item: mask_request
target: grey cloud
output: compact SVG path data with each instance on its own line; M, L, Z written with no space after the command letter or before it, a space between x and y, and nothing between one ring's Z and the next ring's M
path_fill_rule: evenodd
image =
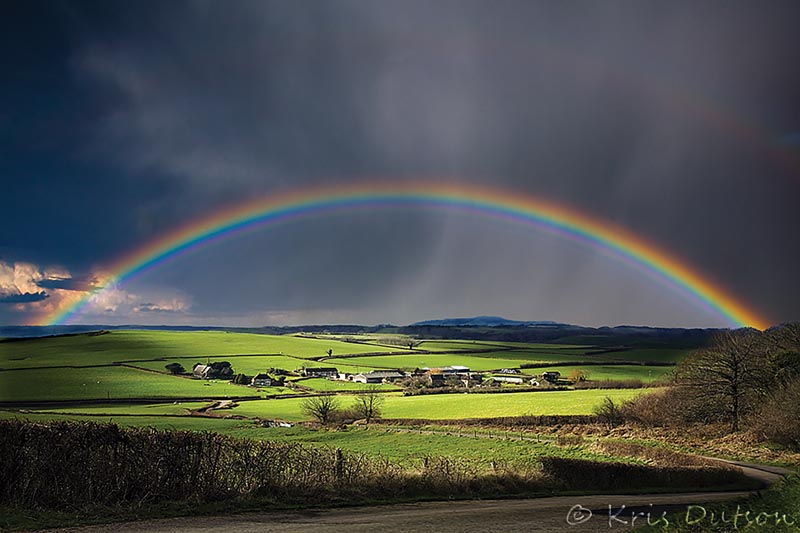
M179 311L172 308L165 308L158 305L154 303L149 302L145 302L137 305L133 310L137 312L154 313L174 313Z
M41 301L50 297L44 290L36 293L32 293L28 292L15 294L0 294L0 304L5 304L28 303Z
M88 278L84 279L78 278L47 278L36 282L37 286L47 289L56 289L85 292L90 292L99 288L97 279L93 278Z
M790 319L799 314L793 285L800 262L800 240L787 238L786 229L800 227L797 176L788 176L755 131L795 131L800 118L795 101L800 80L790 3L770 11L751 4L644 3L420 2L338 1L308 4L267 2L169 3L153 8L137 29L92 36L75 54L76 71L97 94L102 116L93 147L144 184L159 180L176 184L147 206L136 205L150 236L167 229L175 211L184 209L187 218L260 194L361 178L406 177L468 181L551 198L633 229L766 311ZM653 302L662 292L640 289L650 301L625 290L630 272L594 252L458 216L414 212L410 215L366 216L355 214L256 233L152 274L193 297L193 312L222 313L243 310L347 309L350 316L392 315L378 320L412 321L433 316L426 308L453 314L516 314L511 318L610 323L676 323L686 319L718 325L701 310Z

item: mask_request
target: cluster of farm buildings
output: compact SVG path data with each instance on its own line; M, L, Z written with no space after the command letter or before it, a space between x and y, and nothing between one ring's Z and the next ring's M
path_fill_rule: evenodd
M425 368L407 372L398 369L384 370L374 370L367 372L356 373L340 372L336 367L306 367L299 370L299 375L306 378L320 378L357 383L370 384L393 383L412 378L420 379L431 387L438 387L452 385L469 387L487 385L500 385L501 383L539 385L540 381L535 377L523 376L519 370L506 368L488 376L484 373L471 371L468 367L455 365L438 368ZM200 379L233 379L235 374L228 361L194 365L193 376ZM279 369L270 369L270 372L260 373L247 380L250 385L256 387L284 386L287 376L298 374ZM560 372L546 372L540 377L543 381L554 383L561 378Z

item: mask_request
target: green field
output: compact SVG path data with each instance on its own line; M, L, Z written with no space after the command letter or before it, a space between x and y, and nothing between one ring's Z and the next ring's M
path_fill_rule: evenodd
M638 362L646 362L648 361L657 362L679 363L691 350L671 349L632 349L613 352L602 354L601 357L616 360Z
M444 352L449 351L476 350L488 349L492 347L475 341L422 341L416 348L421 350L432 351L440 351Z
M26 414L22 415L0 411L0 418L21 418L33 421L66 420L90 421L103 423L112 422L124 427L143 426L166 430L213 431L236 437L275 441L284 441L335 448L382 457L406 466L417 466L425 457L451 457L490 469L492 462L509 465L527 464L543 456L556 456L619 462L642 462L635 459L612 456L588 450L589 444L558 446L552 438L546 436L540 437L528 433L525 440L502 438L510 434L502 432L470 431L458 432L451 430L423 431L387 429L379 426L346 430L312 430L299 426L288 428L265 428L250 420L217 419L196 417L75 416L45 413Z
M518 367L521 363L530 362L538 362L533 360L518 360L506 358L505 354L514 352L494 352L492 357L487 354L419 354L370 356L347 358L346 362L357 365L377 368L400 369L431 368L458 365L465 366L475 371L483 371L508 367ZM327 361L334 366L339 362L335 359ZM539 362L548 363L546 359Z
M492 352L454 354L424 353L374 356L367 356L351 357L344 359L328 359L327 363L336 366L339 362L368 367L381 368L398 368L402 369L429 368L459 365L468 367L475 371L484 371L505 368L518 368L524 364L546 365L551 364L566 364L584 361L592 363L604 363L613 364L616 360L603 356L587 356L576 354L568 354L544 352L516 351L494 351Z
M107 364L117 361L126 361L174 356L200 356L201 361L208 355L267 354L290 355L302 358L324 357L330 348L334 355L372 353L379 351L405 351L399 347L395 350L366 345L300 337L207 331L182 332L166 331L130 331L118 330L103 335L91 336L86 334L6 342L0 343L0 368L22 368L48 366Z
M69 414L92 415L96 416L107 415L165 416L180 416L187 415L189 411L209 405L209 401L196 401L182 402L177 401L169 403L145 404L94 404L90 406L72 406L57 408L39 408L26 410L26 413L50 413Z
M591 414L594 407L600 404L606 396L618 401L626 400L650 390L644 389L594 390L474 394L443 394L412 396L386 394L382 418L412 418L437 420L471 418L506 417L525 415L542 415L549 414L572 415ZM308 418L301 410L302 398L245 401L230 411L235 414L251 417L272 418L290 421L302 421ZM352 400L345 397L342 401L343 406L348 406Z
M486 438L487 434L476 432L437 431L432 433L376 426L371 428L356 428L345 431L326 431L310 430L301 426L290 428L270 428L242 427L231 430L235 435L241 437L294 442L331 447L373 455L378 455L402 464L417 464L420 459L426 457L455 457L489 467L491 462L502 461L511 464L529 462L537 457L546 456L570 457L606 461L631 460L588 451L582 446L560 447L547 438L537 441L531 436L529 440ZM502 437L502 433L498 433L496 437Z
M182 364L187 371L207 358L230 361L234 370L251 376L273 367L293 370L305 366L335 366L343 371L354 373L382 368L400 368L407 369L463 365L477 372L519 367L525 364L538 364L542 367L524 369L526 374L540 374L544 371L556 370L567 376L573 367L588 372L590 380L614 380L635 379L654 381L669 372L672 368L634 365L614 365L614 361L631 360L671 361L683 355L678 351L637 349L598 355L582 355L596 348L588 346L453 340L423 342L422 347L445 351L457 349L493 349L482 353L411 353L398 347L397 354L373 355L377 347L332 339L220 332L115 331L100 335L84 334L0 343L0 401L9 402L108 400L158 398L204 399L249 396L262 397L263 401L244 402L230 412L240 415L303 421L306 417L299 408L302 398L266 399L275 395L304 393L286 388L252 388L215 380L203 381L168 374L164 365L174 362ZM380 385L387 394L383 416L389 418L449 419L537 414L587 414L607 395L620 400L642 391L618 390L592 390L503 394L457 394L404 397L391 392L399 389L393 385ZM366 385L323 379L298 380L298 385L313 391L351 393L365 389ZM182 414L185 409L117 405L108 413L102 412L102 406L81 406L89 412L107 414ZM610 361L607 365L583 366L569 363L584 361ZM327 349L333 349L333 358L318 362L307 358L326 356ZM82 368L41 368L60 365L71 365ZM119 361L129 361L133 368L113 364ZM344 395L341 402L352 402L352 397Z
M42 369L0 372L0 401L74 400L158 397L171 398L199 398L258 395L254 389L221 381L204 381L181 377L165 375L122 367L98 367L90 368Z
M328 367L335 366L346 372L355 373L368 371L373 368L349 363L351 358L345 358L320 362L284 356L271 356L267 355L261 356L248 356L225 356L212 358L211 361L226 361L231 363L232 367L236 373L244 373L248 375L255 375L266 371L270 368L277 368L290 371L296 370L302 367ZM134 362L130 364L140 367L161 372L167 373L165 366L170 363L179 363L190 373L195 363L205 363L206 359L202 357L184 357L182 358L166 358L155 361Z
M418 349L431 351L472 350L506 349L510 350L551 353L556 353L583 354L596 348L590 346L572 345L566 345L547 343L529 343L498 341L486 341L476 340L472 341L454 340L427 340L421 342L417 347Z
M162 430L214 431L222 433L227 433L250 426L255 427L255 422L231 419L181 416L79 416L63 414L41 413L17 413L0 410L0 418L13 418L29 420L35 422L54 420L74 420L104 423L112 422L124 427L150 427Z
M654 366L626 365L573 365L568 366L555 366L551 367L522 369L522 373L528 375L540 375L545 372L551 372L555 371L560 372L563 378L567 379L571 371L577 369L585 372L588 380L596 381L609 380L640 380L646 383L656 381L666 376L667 378L672 372L674 367Z

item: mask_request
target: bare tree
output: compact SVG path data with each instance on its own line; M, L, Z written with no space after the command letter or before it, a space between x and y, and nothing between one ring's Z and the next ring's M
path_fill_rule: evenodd
M782 351L800 352L800 323L794 323L787 323L771 329L767 332L772 342Z
M325 425L339 409L339 403L338 398L334 395L321 395L306 398L301 404L301 410L306 414L314 418Z
M715 336L711 347L695 352L686 358L678 367L676 383L681 394L677 396L687 403L686 409L705 412L707 416L730 422L732 431L739 431L742 416L753 409L756 405L767 394L772 377L770 361L764 335L759 331L751 329L744 329L733 331L725 331Z
M356 396L353 407L355 412L368 423L374 418L380 417L385 400L378 385L372 385L367 388L365 392Z

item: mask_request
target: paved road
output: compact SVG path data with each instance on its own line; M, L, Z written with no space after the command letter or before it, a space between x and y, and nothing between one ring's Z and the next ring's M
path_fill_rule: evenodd
M640 513L634 525L645 525L648 512L652 523L662 519L662 513L685 512L688 506L747 497L750 491L644 495L608 495L552 497L536 499L432 502L332 509L313 509L285 512L249 513L229 516L164 519L58 530L65 532L100 533L145 531L167 533L185 532L244 533L280 532L285 533L352 533L433 531L446 533L537 532L578 532L623 531L631 529L632 513ZM748 475L767 484L773 483L788 470L734 462ZM569 524L568 517L579 524Z

